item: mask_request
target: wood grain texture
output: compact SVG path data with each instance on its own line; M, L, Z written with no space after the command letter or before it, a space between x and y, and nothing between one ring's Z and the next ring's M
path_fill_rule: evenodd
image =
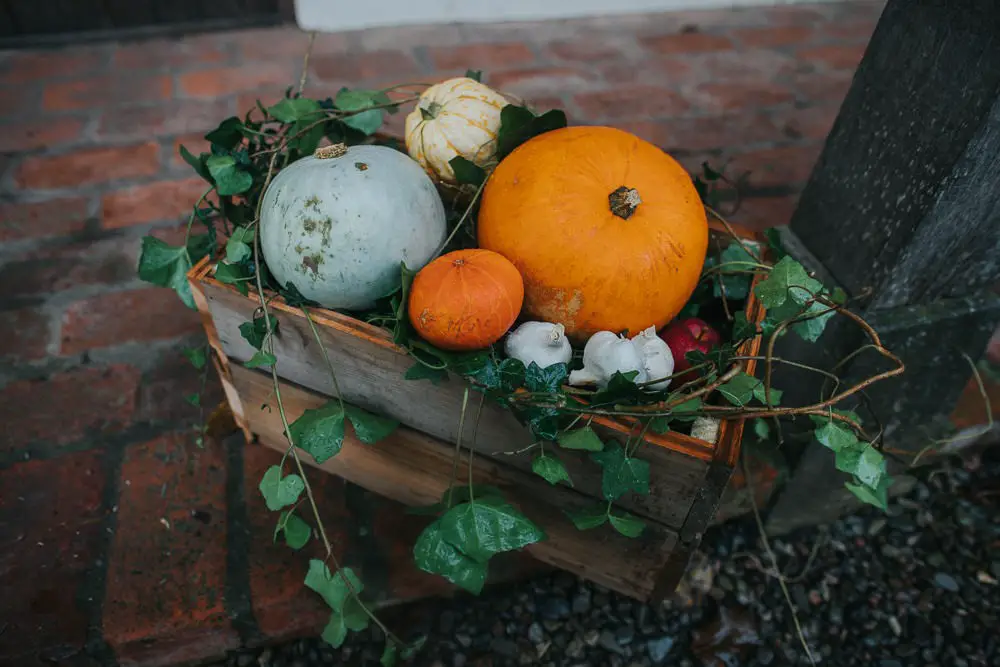
M591 531L578 531L563 514L563 510L579 510L593 506L592 500L566 486L552 486L532 475L483 457L476 457L473 462L474 483L495 485L530 518L545 530L548 539L528 548L529 553L540 560L632 597L647 600L658 582L661 590L672 591L676 583L658 581L658 573L669 558L677 539L676 532L650 521L643 535L635 540L621 537L607 525ZM349 427L341 453L317 467L379 494L411 506L431 504L438 501L447 488L453 465L454 447L409 428L400 427L389 437L373 446L364 445L355 439ZM270 376L234 364L231 368L233 386L248 408L246 415L250 430L267 446L283 452L287 446L274 400ZM329 398L282 381L280 388L287 416L291 422L305 410L323 405ZM467 459L463 454L460 470L464 481ZM316 465L310 456L303 454L302 461Z
M374 338L361 322L341 323L316 312L314 316L325 348L335 368L345 400L375 412L393 417L402 423L447 442L458 439L458 424L465 383L456 377L436 387L427 381L408 381L403 376L413 361L384 338ZM631 494L620 502L623 508L675 528L681 527L708 467L706 461L664 447L645 446L642 456L651 466L650 493L647 497ZM280 323L274 346L282 378L328 396L334 395L330 374L304 316L300 312L275 307L271 309ZM254 352L239 332L239 325L251 319L256 302L210 279L201 284L223 354L237 362L246 362ZM475 449L479 453L529 472L534 451L514 455L504 454L525 448L533 442L529 432L507 411L494 404L486 403L476 432ZM583 453L562 451L558 452L578 490L599 499L602 470ZM463 442L473 442L474 419L468 418L462 438Z

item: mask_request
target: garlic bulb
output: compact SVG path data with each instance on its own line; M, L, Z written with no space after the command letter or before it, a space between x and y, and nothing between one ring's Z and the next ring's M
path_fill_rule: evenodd
M638 370L638 374L633 381L637 383L645 382L648 378L638 348L628 339L609 331L601 331L592 335L585 345L583 357L584 368L570 372L568 380L570 385L595 384L602 388L607 386L612 376L617 372L626 373Z
M671 382L670 376L674 370L674 359L668 344L657 335L655 326L651 326L637 335L632 341L639 353L649 381L665 378L667 379L647 386L652 390L659 391L667 388Z
M691 429L691 436L714 444L717 438L720 425L720 420L709 417L699 417L694 420Z
M571 345L565 335L563 324L530 321L520 325L507 336L505 343L505 350L507 355L522 362L525 366L529 366L532 362L543 368L560 363L568 363L572 355Z

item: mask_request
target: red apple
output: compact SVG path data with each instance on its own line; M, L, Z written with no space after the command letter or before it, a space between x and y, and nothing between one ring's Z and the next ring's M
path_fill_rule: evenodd
M674 359L674 373L680 373L689 369L691 364L686 357L686 353L697 350L706 353L721 343L721 336L706 321L693 317L680 320L676 320L659 332L659 336L666 342L670 349ZM692 378L677 378L688 381Z

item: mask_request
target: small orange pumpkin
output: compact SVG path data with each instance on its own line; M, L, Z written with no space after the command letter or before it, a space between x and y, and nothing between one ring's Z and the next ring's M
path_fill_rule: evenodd
M570 339L580 343L598 330L625 331L634 336L650 326L661 327L676 316L690 297L700 277L708 245L708 225L703 205L689 175L677 161L655 146L627 132L613 128L579 126L546 132L522 144L500 163L485 186L478 222L478 246L501 253L519 269L525 283L525 314L532 319L563 324Z
M480 249L469 249L450 252L432 261L417 273L410 288L408 308L410 322L422 338L440 348L448 350L474 350L486 347L496 342L510 329L520 312L524 296L524 287L520 273L512 263L497 253Z

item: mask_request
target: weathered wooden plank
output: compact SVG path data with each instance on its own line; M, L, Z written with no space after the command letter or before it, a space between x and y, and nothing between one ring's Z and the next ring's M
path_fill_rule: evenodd
M314 315L323 345L336 369L338 382L346 400L376 412L390 416L411 427L450 443L457 439L464 384L455 378L436 387L427 381L408 381L402 377L413 361L384 338L373 337L360 322L354 325L326 320L319 311ZM661 446L647 445L641 455L651 466L650 493L647 497L630 494L620 502L624 508L677 529L681 526L707 470L708 462ZM299 313L273 308L280 327L274 344L282 377L322 394L334 396L330 375L306 319ZM530 433L507 411L487 401L475 429L475 406L471 400L462 441L473 444L477 452L526 471L530 469L533 451L505 455L532 444ZM233 290L209 280L202 285L223 355L241 362L249 359L254 351L239 333L239 325L251 319L256 303ZM601 498L601 469L583 453L559 451L559 455L578 489L595 498ZM681 435L671 434L703 448L708 445Z
M473 483L496 485L548 534L546 540L528 548L529 552L538 559L630 596L642 599L649 597L658 581L657 574L670 555L676 542L676 532L650 521L639 539L629 539L617 534L608 526L586 532L578 531L563 514L563 510L578 510L592 506L593 501L566 486L552 486L532 475L490 459L476 457L473 461ZM400 427L394 434L375 445L367 446L356 440L350 430L340 453L318 467L379 494L409 505L424 505L437 502L448 487L453 465L454 448L450 445L408 428ZM286 447L279 415L275 406L271 377L233 363L230 368L233 387L242 400L249 429L267 446L283 451ZM328 398L282 381L281 392L288 420L294 420L305 410L324 404ZM460 469L465 475L467 459L463 453ZM662 590L672 590L672 586L660 582ZM302 460L316 465L307 454Z

